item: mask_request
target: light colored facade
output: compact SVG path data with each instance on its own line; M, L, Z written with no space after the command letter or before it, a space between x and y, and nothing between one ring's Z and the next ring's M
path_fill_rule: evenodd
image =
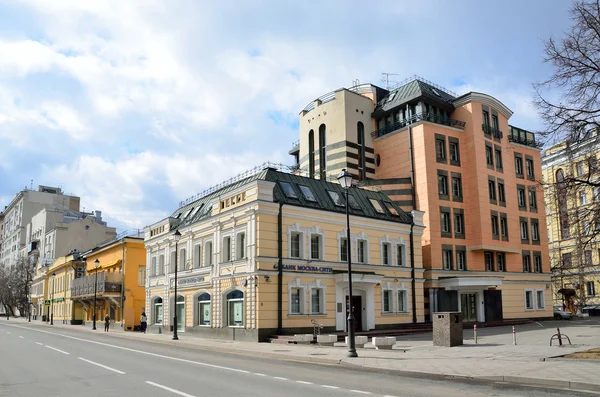
M150 330L168 332L174 323L174 310L177 310L178 328L181 332L195 332L229 339L264 340L277 333L312 333L312 320L324 325L324 332L344 331L350 305L347 300L346 225L344 192L338 184L292 175L265 167L183 204L171 216L146 228L147 269L146 310L149 316ZM353 274L353 302L357 331L387 328L424 321L423 285L420 243L423 230L421 213L405 214L382 193L361 189L351 189L350 213ZM177 303L174 298L174 263L178 262ZM175 229L183 235L177 244L173 239Z
M563 308L574 313L588 311L592 308L600 312L600 220L596 213L600 190L586 184L579 184L572 182L577 179L595 181L598 174L597 162L600 151L599 137L595 131L580 142L569 145L563 142L546 150L542 162L543 174L545 185L545 195L550 258L553 277L554 307Z
M552 317L550 274L544 204L539 182L541 175L540 151L533 134L507 124L513 112L491 95L473 92L459 96L420 78L414 78L389 91L370 84L365 84L327 94L307 106L300 114L300 144L290 152L298 159L298 174L331 179L342 168L347 168L364 186L387 193L402 209L423 211L425 230L422 237L425 315L429 321L435 311L461 310L466 321L496 321L504 319Z
M45 280L46 284L44 299L39 299L39 304L37 309L37 313L42 313L41 319L58 323L67 324L79 324L71 321L75 318L74 310L76 309L71 300L71 285L77 273L77 267L78 261L71 255L58 257L47 269Z
M80 198L75 196L65 195L60 188L43 186L38 186L37 190L23 190L17 194L4 210L4 230L1 237L3 241L2 246L2 252L0 252L0 266L13 266L16 262L19 255L23 255L26 243L26 227L36 213L45 208L64 209L78 211L80 204Z
M131 233L126 231L112 240L104 243L82 254L84 261L85 273L75 279L71 285L71 299L73 304L75 317L73 321L89 323L93 322L94 304L94 295L96 295L97 326L101 326L105 315L109 315L112 326L121 326L126 330L131 330L140 325L140 317L145 305L145 285L146 259L143 236L139 232ZM96 259L99 263L97 269L95 263Z

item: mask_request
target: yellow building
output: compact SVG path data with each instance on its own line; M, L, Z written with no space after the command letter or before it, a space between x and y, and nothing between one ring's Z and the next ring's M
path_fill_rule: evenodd
M75 274L73 255L58 257L48 269L46 275L48 282L48 288L46 288L45 305L47 307L46 311L49 315L50 322L59 322L65 324L72 324L73 314L73 306L70 299L71 295L70 287Z
M292 175L265 167L236 178L227 185L219 187L182 203L172 216L153 224L145 230L148 268L146 307L151 331L168 332L172 327L176 313L179 332L195 332L217 337L263 341L277 333L312 333L312 320L324 325L323 332L346 331L349 306L348 289L346 222L344 191L339 184ZM423 230L421 212L405 213L383 193L351 187L349 192L353 291L352 305L358 330L382 329L424 321L423 276L420 241ZM177 261L177 303L174 302L175 266ZM173 240L176 229L183 235L179 241Z
M554 307L563 308L574 313L600 311L600 295L595 291L600 291L600 219L596 213L600 191L599 187L593 188L590 184L577 182L589 179L594 182L598 177L598 155L600 151L597 134L592 132L588 138L574 144L561 143L546 150L542 162L543 175L545 184L545 200L546 204L550 259L552 270Z
M146 261L143 236L139 232L133 236L126 233L110 241L100 245L84 253L85 267L80 277L75 279L72 284L72 297L75 313L79 315L77 319L87 324L93 322L94 306L96 310L97 327L101 327L107 313L113 325L118 324L127 330L133 330L140 325L140 317L145 304L145 292L144 288Z

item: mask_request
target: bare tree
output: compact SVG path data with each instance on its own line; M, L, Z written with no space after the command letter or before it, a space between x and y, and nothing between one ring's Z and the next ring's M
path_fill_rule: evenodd
M543 119L546 123L547 130L541 133L547 137L577 141L583 139L588 131L599 128L600 114L600 0L593 1L575 1L570 12L573 24L570 32L566 33L565 37L559 40L550 37L545 43L545 62L552 64L554 68L554 72L550 78L535 85L537 95L535 102Z
M34 273L34 268L27 259L20 257L15 265L8 268L0 268L0 304L4 308L6 314L14 317L17 311L22 315L29 314L30 306L30 291Z
M591 259L596 253L600 254L600 166L597 159L600 147L600 0L578 0L573 3L570 13L573 25L560 39L550 38L545 43L545 61L553 66L553 72L550 78L534 85L536 92L535 104L545 124L546 130L538 134L551 143L563 142L562 153L566 161L547 171L553 174L554 183L545 182L548 217L558 216L559 240L550 242L554 284L557 290L567 287L574 289L577 306L584 307L588 301L585 285L588 276L600 273L599 265Z

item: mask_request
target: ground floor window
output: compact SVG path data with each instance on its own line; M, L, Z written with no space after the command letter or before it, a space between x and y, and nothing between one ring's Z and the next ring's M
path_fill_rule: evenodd
M533 310L534 308L534 300L533 291L531 290L525 290L525 309L528 310Z
M390 290L385 290L383 291L382 304L382 310L384 313L388 313L392 312L393 308L393 298L392 291Z
M154 301L154 323L157 324L162 324L163 322L163 302L162 298L156 298Z
M324 314L324 309L323 305L324 301L323 290L322 288L313 288L311 291L311 314Z
M303 312L302 302L303 292L301 288L291 288L290 293L290 314L302 314Z
M408 300L407 291L398 291L398 312L408 312Z
M538 310L543 310L545 307L545 303L544 290L537 290L536 293L536 305Z
M234 326L241 327L244 325L243 316L244 292L236 290L229 293L226 298L227 302L227 308L228 326Z
M208 293L204 293L197 297L197 306L198 314L197 312L198 320L198 325L211 325L211 297Z

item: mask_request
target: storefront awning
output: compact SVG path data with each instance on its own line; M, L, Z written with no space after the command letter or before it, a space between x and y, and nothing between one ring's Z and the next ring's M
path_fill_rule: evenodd
M453 289L473 287L496 287L501 286L503 281L503 277L485 277L458 277L440 278L439 283L440 287L449 290Z

